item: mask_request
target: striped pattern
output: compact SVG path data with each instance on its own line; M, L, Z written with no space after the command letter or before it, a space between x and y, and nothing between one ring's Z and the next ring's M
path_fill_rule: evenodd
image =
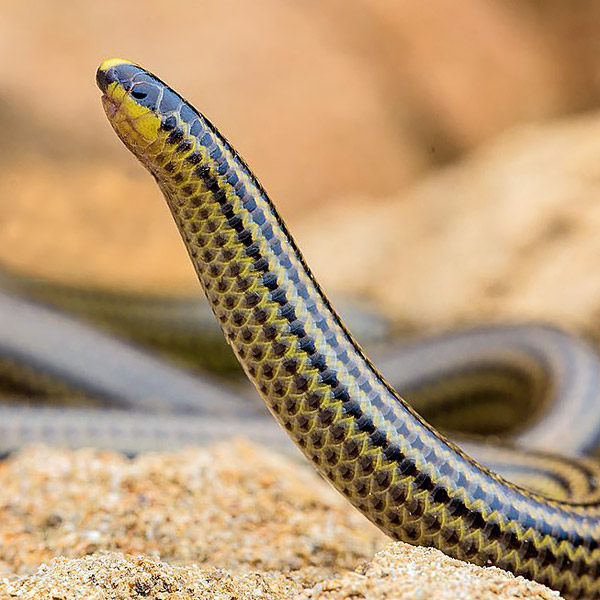
M100 67L97 78L109 120L124 143L150 171L161 187L207 296L227 338L247 374L271 410L293 440L320 471L352 503L391 537L416 544L435 546L452 556L483 565L494 564L550 585L571 597L598 597L600 590L600 512L597 503L582 504L553 500L516 487L474 461L436 431L393 391L363 354L328 303L264 190L235 151L209 121L157 78L127 61L112 60Z

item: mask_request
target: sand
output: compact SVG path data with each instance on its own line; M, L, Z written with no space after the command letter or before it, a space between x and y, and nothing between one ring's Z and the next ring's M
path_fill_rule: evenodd
M558 593L495 568L481 568L445 557L440 551L392 543L303 463L237 439L204 449L188 449L171 453L145 454L131 460L115 453L92 450L71 451L39 447L26 449L0 464L0 598L46 599L105 598L120 600L143 598L178 599L188 598L256 600L371 598L375 599L462 598L559 598Z

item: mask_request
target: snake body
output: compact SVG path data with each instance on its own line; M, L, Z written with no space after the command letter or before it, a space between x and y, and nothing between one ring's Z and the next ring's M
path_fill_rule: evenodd
M66 315L0 291L0 357L0 371L10 379L26 388L29 395L55 396L57 402L63 399L97 399L109 407L144 411L171 412L205 415L249 413L252 409L241 401L239 395L208 379L169 365L157 357L118 340Z
M155 178L166 199L208 299L226 337L247 374L273 414L311 463L360 511L393 538L437 548L454 557L482 565L493 564L545 583L572 598L597 598L600 593L600 504L596 501L561 501L525 490L481 465L432 427L399 396L366 357L329 304L266 193L243 160L203 115L156 77L133 63L113 58L101 65L96 75L107 117L119 137Z
M411 399L411 403L419 412L447 430L494 435L511 433L512 440L521 446L548 451L556 451L559 437L561 452L572 455L597 454L600 429L600 365L596 353L583 341L555 327L536 324L479 327L418 340L385 353L378 365L394 388Z

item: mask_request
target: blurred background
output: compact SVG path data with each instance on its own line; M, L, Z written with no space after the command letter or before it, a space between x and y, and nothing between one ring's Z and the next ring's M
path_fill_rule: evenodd
M600 325L600 3L588 0L568 4L559 0L431 0L425 4L404 0L366 0L350 3L339 0L223 0L11 2L0 0L0 261L11 268L64 281L135 291L187 293L198 287L176 230L152 180L120 144L105 119L93 76L102 59L117 55L141 63L180 91L214 122L244 156L272 196L325 290L370 301L404 330L434 330L483 321L546 319L597 337Z

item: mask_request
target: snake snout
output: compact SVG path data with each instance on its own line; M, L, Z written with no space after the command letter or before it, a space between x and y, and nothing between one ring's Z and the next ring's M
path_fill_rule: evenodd
M96 73L96 81L97 85L102 92L106 93L109 83L110 83L109 78L107 75L107 71L103 70L101 66Z
M127 91L133 86L133 80L135 76L145 72L145 70L133 63L124 59L117 58L113 58L104 61L99 67L96 73L96 81L98 86L102 92L107 93L110 85L115 82Z

